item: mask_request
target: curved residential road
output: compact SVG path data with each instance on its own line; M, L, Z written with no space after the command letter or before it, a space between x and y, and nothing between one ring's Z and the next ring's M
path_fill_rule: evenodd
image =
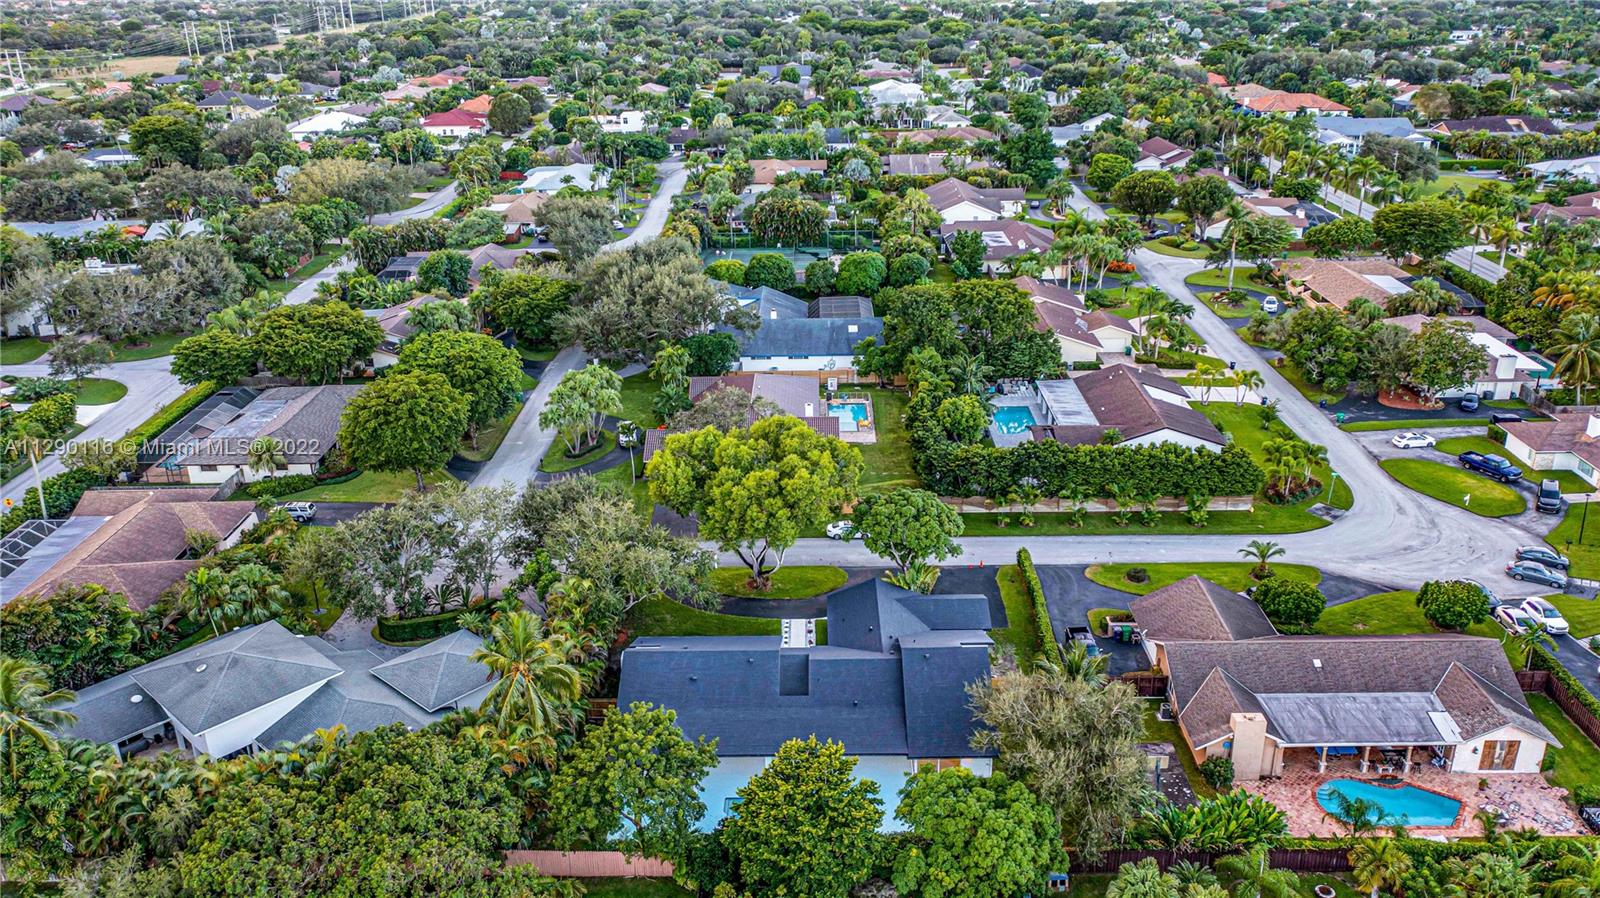
M128 387L127 395L90 424L73 440L119 439L183 393L184 388L170 370L172 357L166 356L153 359L111 364L95 372L96 376L119 381ZM34 485L33 472L30 467L0 487L0 496L20 503L26 490ZM6 367L6 374L21 376L49 376L48 365L36 363ZM58 453L41 460L38 466L41 478L47 478L65 470Z
M1286 548L1288 561L1311 564L1328 571L1395 588L1412 588L1445 575L1477 578L1504 595L1532 595L1549 591L1507 580L1502 568L1518 545L1540 542L1540 538L1513 525L1476 515L1415 493L1389 477L1351 434L1341 431L1327 414L1308 401L1187 288L1183 278L1202 267L1200 262L1163 256L1141 249L1134 260L1148 281L1195 307L1191 324L1212 351L1243 368L1256 370L1263 376L1262 396L1279 400L1282 419L1304 439L1326 446L1332 467L1350 484L1356 497L1352 508L1330 526L1304 533L1260 536ZM1109 562L1241 561L1240 551L1255 535L1145 535L1135 526L1123 534L1100 536L1034 536L962 538L963 553L949 564L1013 564L1017 548L1027 546L1038 564L1075 564ZM786 564L824 563L846 565L885 564L859 544L807 538L787 552Z

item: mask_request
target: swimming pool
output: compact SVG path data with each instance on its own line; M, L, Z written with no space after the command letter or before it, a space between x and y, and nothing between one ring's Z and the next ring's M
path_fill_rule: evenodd
M868 404L863 402L850 402L846 403L828 403L828 415L840 418L840 427L842 432L855 432L861 429L862 424L870 418L870 408Z
M1432 827L1447 827L1455 825L1461 806L1460 802L1447 796L1409 785L1392 786L1371 782L1348 779L1334 779L1321 785L1316 792L1318 804L1326 811L1333 815L1338 805L1333 793L1340 793L1347 799L1368 801L1380 807L1388 815L1409 826Z
M995 409L993 420L996 428L1000 433L1013 435L1027 432L1036 422L1032 409L1026 406L1006 406Z

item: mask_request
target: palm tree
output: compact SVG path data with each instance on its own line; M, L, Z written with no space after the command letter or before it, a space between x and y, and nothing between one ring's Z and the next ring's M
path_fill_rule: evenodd
M1556 869L1561 875L1550 887L1550 893L1561 898L1600 898L1600 854L1590 845L1575 845L1572 852L1556 862Z
M1590 312L1576 312L1563 319L1557 332L1555 341L1550 348L1556 355L1556 372L1564 382L1573 384L1577 391L1578 404L1582 405L1582 391L1585 385L1593 384L1600 375L1600 317Z
M264 437L253 441L248 448L247 458L250 470L265 473L274 471L288 464L281 441L271 437Z
M1299 894L1299 877L1291 871L1272 868L1268 862L1268 849L1264 846L1259 846L1246 853L1222 858L1215 865L1219 872L1236 880L1232 891L1237 898L1293 898Z
M1244 368L1237 370L1234 374L1234 382L1237 390L1236 399L1236 407L1242 406L1244 397L1248 392L1264 388L1264 379L1261 373L1254 369Z
M1531 670L1536 650L1542 647L1555 650L1558 646L1542 621L1531 621L1516 631L1507 633L1503 638L1504 644L1520 653L1524 659L1524 671Z
M259 623L276 617L292 597L282 586L278 575L264 565L249 562L236 567L227 574L227 584L235 602L239 607L239 619L246 622Z
M1469 234L1475 241L1486 240L1489 229L1496 218L1495 210L1485 206L1473 205L1467 205L1463 211L1463 216ZM1474 247L1468 247L1471 251L1469 259L1468 273L1472 274L1477 254Z
M1411 859L1395 839L1373 839L1356 846L1348 855L1352 870L1352 877L1358 886L1369 889L1371 898L1378 898L1381 890L1397 891L1402 880L1411 871Z
M76 694L68 690L51 690L44 669L21 658L0 658L0 748L7 756L12 780L17 781L16 752L18 740L28 738L47 749L55 748L54 733L76 723L77 716L54 706L76 700Z
M1364 207L1368 185L1371 181L1383 168L1380 163L1369 157L1356 157L1346 168L1346 175L1350 183L1356 187L1358 203L1357 217L1363 217Z
M1065 679L1097 686L1105 684L1107 680L1107 670L1109 655L1100 654L1094 655L1089 654L1088 647L1084 642L1073 641L1070 647L1060 651L1061 662L1058 666L1060 672Z
M1170 874L1163 872L1154 858L1145 858L1136 863L1125 863L1119 869L1117 874L1107 886L1105 892L1106 898L1175 898L1180 893L1177 879Z
M214 635L220 636L227 621L240 615L242 608L239 595L231 586L225 573L215 567L203 567L192 570L185 574L177 599L177 605L190 620L210 623Z
M1241 555L1257 563L1251 574L1255 579L1261 579L1270 573L1270 560L1286 555L1286 551L1278 543L1270 541L1252 540L1245 548L1238 550Z
M517 611L500 617L494 622L489 639L472 655L472 660L483 663L498 678L481 705L483 711L494 714L504 729L521 724L537 736L548 736L562 727L567 714L565 707L578 700L582 691L582 680L576 668L568 663L565 640L548 638L539 618L528 611Z
M1512 247L1519 246L1522 240L1522 233L1515 218L1505 217L1492 224L1488 231L1488 240L1500 250L1499 265L1504 269L1506 262L1507 254Z
M1223 239L1228 242L1228 290L1232 291L1234 287L1235 270L1237 259L1237 245L1243 232L1245 218L1250 212L1237 197L1228 201L1221 214L1228 222L1223 233Z
M39 421L20 420L12 425L8 440L8 454L15 458L25 457L29 460L34 476L35 488L39 503L41 520L50 518L46 504L38 463L49 449L52 435Z

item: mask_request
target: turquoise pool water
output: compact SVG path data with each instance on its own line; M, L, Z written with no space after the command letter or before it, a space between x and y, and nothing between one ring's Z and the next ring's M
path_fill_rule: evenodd
M840 417L850 417L858 424L866 420L869 416L869 407L863 403L829 403L828 410L830 415Z
M996 409L993 418L994 424L999 432L1005 434L1019 434L1027 432L1028 428L1037 423L1031 408L1024 406L1006 406Z
M1455 825L1462 804L1452 798L1408 785L1388 786L1370 782L1347 779L1335 779L1325 783L1317 789L1317 799L1320 806L1331 814L1338 807L1332 793L1337 791L1350 800L1361 799L1377 804L1389 815L1413 827L1446 827Z

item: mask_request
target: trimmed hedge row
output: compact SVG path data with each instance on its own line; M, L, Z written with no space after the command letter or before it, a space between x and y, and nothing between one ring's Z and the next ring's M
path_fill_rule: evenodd
M1502 171L1505 165L1505 161L1501 160L1470 158L1472 159L1438 159L1438 168L1442 171Z
M385 642L402 643L436 639L460 629L457 618L471 608L453 610L437 614L410 618L379 617L377 623L377 636Z
M1024 547L1019 549L1017 555L1017 564L1022 574L1025 587L1028 592L1033 611L1035 634L1040 646L1040 652L1053 661L1059 655L1059 644L1049 614L1044 592L1028 549Z
M64 517L72 511L85 491L94 486L104 485L104 479L88 472L70 470L43 480L45 506L50 518ZM30 519L36 518L39 508L39 489L30 486L25 491L21 501L0 519L0 537L8 534Z
M212 381L203 381L188 390L172 402L162 408L144 422L129 432L123 439L134 444L135 448L147 441L153 440L217 391L218 385Z
M1151 497L1216 496L1249 496L1258 493L1266 477L1244 448L1230 444L1218 452L1166 443L1152 446L1088 445L1067 446L1057 442L1027 442L1011 448L956 444L920 427L913 431L914 460L919 474L929 489L941 495L1003 497L1029 478L1045 496L1056 496L1077 486L1098 497L1113 485L1124 485Z
M1562 683L1578 702L1598 718L1600 718L1600 701L1544 648L1535 646L1532 662L1532 669L1548 671L1554 679Z
M309 474L291 474L282 476L263 479L248 483L241 487L238 492L243 495L255 499L271 499L308 489L318 484L316 476Z

